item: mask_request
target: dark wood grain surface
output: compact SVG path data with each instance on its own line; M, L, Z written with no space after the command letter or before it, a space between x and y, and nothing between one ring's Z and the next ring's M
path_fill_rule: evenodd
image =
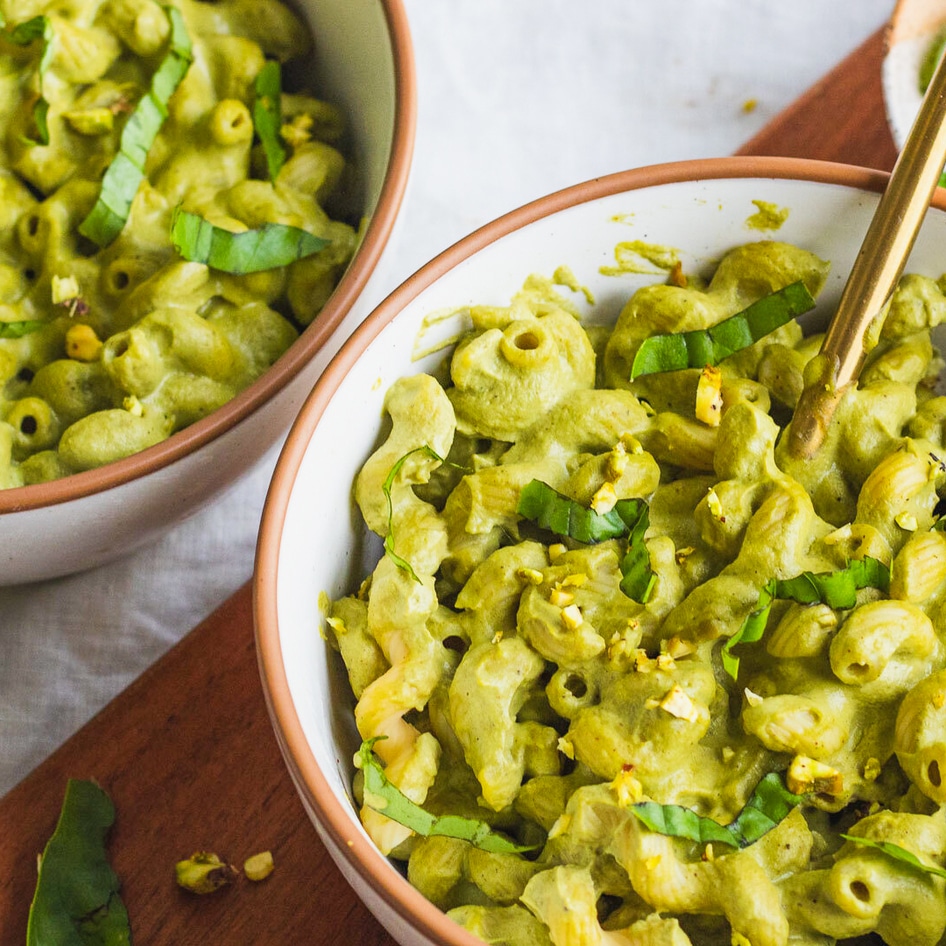
M151 946L189 946L193 944L280 944L393 946L393 941L360 903L339 874L306 817L279 754L262 697L254 649L250 587L246 585L0 801L0 946L23 946L28 908L35 882L35 860L54 827L68 777L96 779L112 796L119 814L110 841L111 860L123 883L122 893L131 916L135 943ZM748 142L738 153L811 157L890 170L897 155L885 122L879 81L884 40L879 32ZM208 897L196 897L175 887L172 865L199 849L213 850L237 865L258 850L272 850L277 870L263 883L241 882Z

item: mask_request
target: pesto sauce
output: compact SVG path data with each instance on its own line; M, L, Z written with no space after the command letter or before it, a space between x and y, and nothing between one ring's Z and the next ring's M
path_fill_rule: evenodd
M601 266L600 271L602 275L653 274L664 271L669 272L680 263L679 252L676 248L639 241L624 241L617 244L614 249L616 267Z
M751 201L757 208L757 212L746 219L746 226L752 229L762 231L777 231L786 221L790 212L788 208L781 208L770 202L759 200Z

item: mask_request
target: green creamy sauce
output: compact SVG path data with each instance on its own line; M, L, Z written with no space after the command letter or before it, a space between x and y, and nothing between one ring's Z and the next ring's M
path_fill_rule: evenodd
M778 231L787 220L790 212L788 208L780 207L773 203L761 200L753 200L752 202L757 208L757 212L746 219L745 223L748 228L761 231Z
M670 271L680 262L679 251L672 247L636 240L619 242L614 249L616 266L602 266L599 271L604 275L614 276L626 274L651 274Z
M674 251L642 243L625 243L618 257L668 273L631 293L614 323L590 331L571 306L579 281L563 270L551 279L531 276L508 305L471 305L464 313L472 324L435 372L399 378L386 393L385 437L358 473L353 493L366 526L385 539L386 551L356 591L333 602L326 632L348 669L358 729L391 784L365 793L361 819L380 850L405 864L410 883L457 922L488 941L519 946L602 942L673 943L825 944L877 933L889 946L938 946L946 932L942 872L946 838L946 648L946 535L936 527L946 484L946 398L933 393L941 363L929 331L946 320L946 284L913 274L902 278L856 385L841 398L822 448L811 461L789 455L784 433L820 345L793 320L734 344L714 375L695 367L629 378L637 351L654 336L694 338L734 319L799 282L817 298L830 265L802 247L758 238L726 252L706 280L681 279ZM655 581L647 596L625 593L625 563L638 538ZM647 523L636 540L618 502L646 507ZM718 424L698 409L718 382Z

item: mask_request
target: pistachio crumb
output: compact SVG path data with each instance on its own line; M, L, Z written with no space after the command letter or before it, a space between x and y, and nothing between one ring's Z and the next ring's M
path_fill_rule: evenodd
M268 877L274 871L274 861L271 851L263 851L246 859L243 866L243 872L249 880L256 882L261 881Z
M222 861L214 852L196 852L189 859L180 861L175 866L176 882L183 888L197 894L211 893L230 883L236 875L234 868Z

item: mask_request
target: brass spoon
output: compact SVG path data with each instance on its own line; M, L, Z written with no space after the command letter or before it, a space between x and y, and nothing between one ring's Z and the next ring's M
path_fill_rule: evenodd
M797 458L811 458L822 444L837 404L847 389L856 382L866 354L865 339L872 322L881 314L898 281L926 213L946 161L946 57L942 58L937 68L872 219L819 352L806 369L805 384L788 431L790 453Z

